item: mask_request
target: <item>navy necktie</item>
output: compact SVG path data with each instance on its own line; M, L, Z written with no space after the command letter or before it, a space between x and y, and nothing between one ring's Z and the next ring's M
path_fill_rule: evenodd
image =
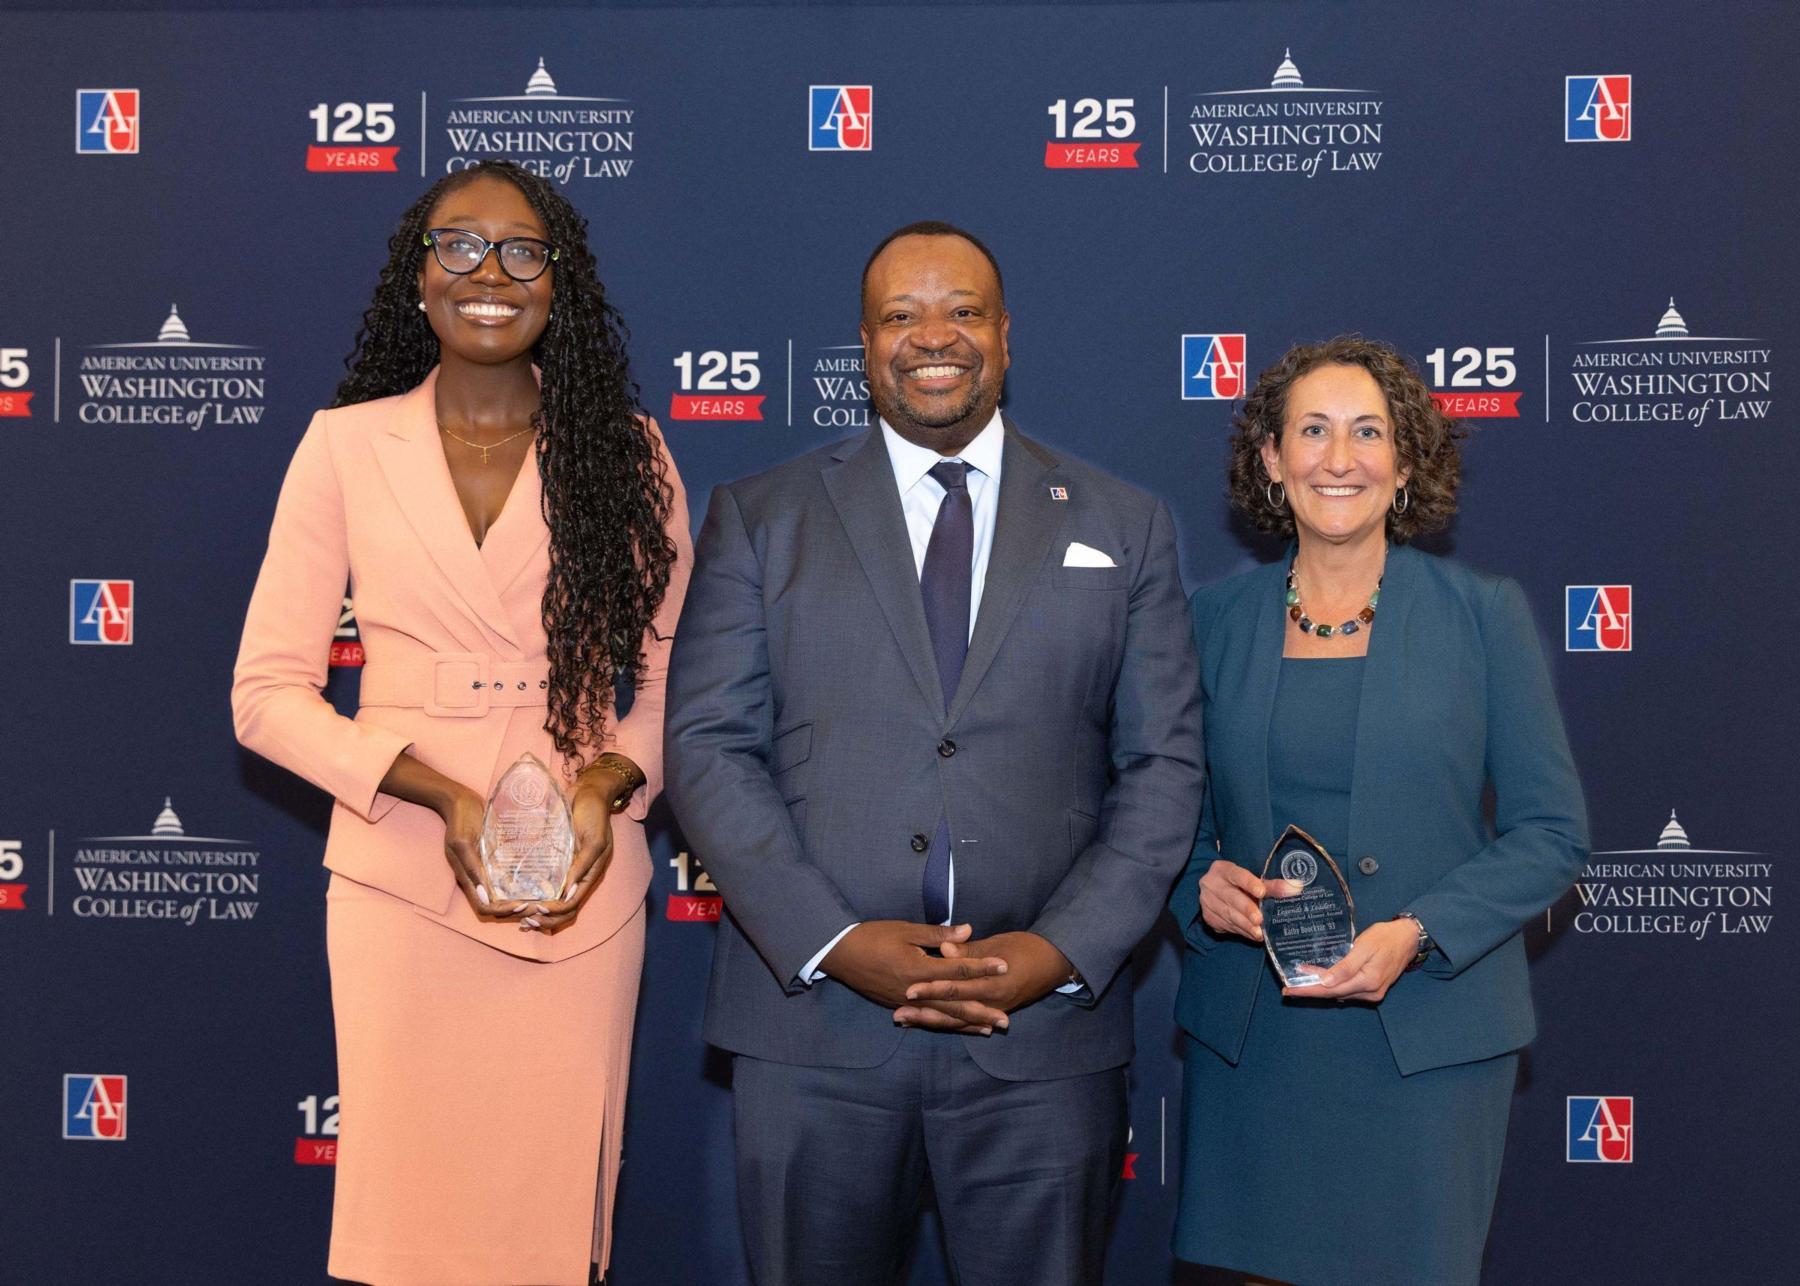
M954 698L966 657L970 627L973 546L974 542L972 504L967 485L968 464L943 460L929 472L945 491L927 548L921 575L923 604L946 711ZM950 914L950 838L947 817L940 820L927 856L923 877L923 903L927 923L942 923Z

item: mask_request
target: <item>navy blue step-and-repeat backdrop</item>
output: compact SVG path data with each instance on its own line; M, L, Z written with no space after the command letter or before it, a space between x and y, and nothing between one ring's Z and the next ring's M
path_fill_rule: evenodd
M1589 797L1595 853L1572 893L1529 929L1542 1031L1519 1084L1486 1277L1494 1283L1788 1281L1795 1255L1795 867L1796 429L1796 11L1786 4L1312 3L1273 4L71 13L0 17L0 502L5 725L0 772L0 1280L16 1282L322 1282L335 1152L336 1081L324 954L323 796L235 746L226 697L238 633L283 470L313 408L328 402L399 212L429 181L480 156L512 155L553 179L588 216L605 280L630 323L636 378L666 430L698 513L711 486L866 426L856 278L872 242L898 223L941 216L979 231L1003 262L1014 321L1008 409L1026 430L1168 498L1179 521L1185 579L1198 586L1270 555L1233 528L1222 493L1231 400L1291 342L1355 330L1397 342L1470 425L1463 512L1445 543L1460 559L1522 580L1539 620ZM621 1286L741 1283L724 1068L698 1036L717 897L665 815L653 838L657 865L613 1268ZM1115 1282L1168 1283L1179 1135L1172 934L1143 948L1129 1154L1110 1259ZM1335 1157L1268 1224L1282 1237L1362 1166ZM329 694L352 709L361 651L346 602ZM945 1278L929 1227L912 1278Z

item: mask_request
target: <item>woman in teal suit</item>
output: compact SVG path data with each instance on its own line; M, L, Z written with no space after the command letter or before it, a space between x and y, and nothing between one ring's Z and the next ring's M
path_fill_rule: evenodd
M1181 1259L1300 1284L1477 1282L1498 1180L1519 1050L1535 1033L1521 928L1565 891L1588 853L1584 804L1536 631L1519 585L1407 547L1410 536L1443 527L1454 511L1460 473L1456 427L1437 410L1415 371L1390 347L1352 336L1294 349L1262 375L1236 420L1231 467L1232 499L1258 527L1294 537L1288 558L1198 591L1191 604L1203 675L1209 784L1200 837L1170 902L1187 943L1176 1013L1185 1034L1183 1189L1174 1247ZM1272 844L1290 822L1314 836L1337 863L1352 895L1359 932L1349 953L1304 987L1284 988L1263 949L1259 899L1298 888L1259 878ZM1483 791L1493 788L1493 822L1484 819Z

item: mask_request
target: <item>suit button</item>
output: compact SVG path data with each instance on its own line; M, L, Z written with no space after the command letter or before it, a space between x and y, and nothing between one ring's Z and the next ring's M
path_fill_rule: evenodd
M915 833L911 838L910 844L913 851L917 853L922 853L926 852L929 846L928 838L922 833Z
M1357 865L1359 872L1365 876L1372 876L1379 871L1379 862L1372 856L1363 856L1358 861Z
M945 739L938 744L937 751L942 757L947 758L951 757L956 753L957 749L956 743L953 740Z

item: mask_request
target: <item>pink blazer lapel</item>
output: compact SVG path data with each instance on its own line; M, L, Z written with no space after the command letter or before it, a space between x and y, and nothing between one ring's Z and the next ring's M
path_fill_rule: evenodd
M516 651L521 645L496 588L494 566L502 559L514 556L508 547L487 556L476 546L455 491L436 427L435 368L422 384L399 399L385 430L374 437L374 453L398 506L458 598L466 604L482 626ZM490 545L511 522L513 504L524 497L525 486L515 484L514 493L488 541ZM534 508L541 491L534 460L527 460L525 468L533 475L530 489Z
M491 584L497 593L504 594L528 568L537 554L547 546L549 533L544 517L542 476L534 449L524 460L505 505L479 549L479 555L487 569Z

